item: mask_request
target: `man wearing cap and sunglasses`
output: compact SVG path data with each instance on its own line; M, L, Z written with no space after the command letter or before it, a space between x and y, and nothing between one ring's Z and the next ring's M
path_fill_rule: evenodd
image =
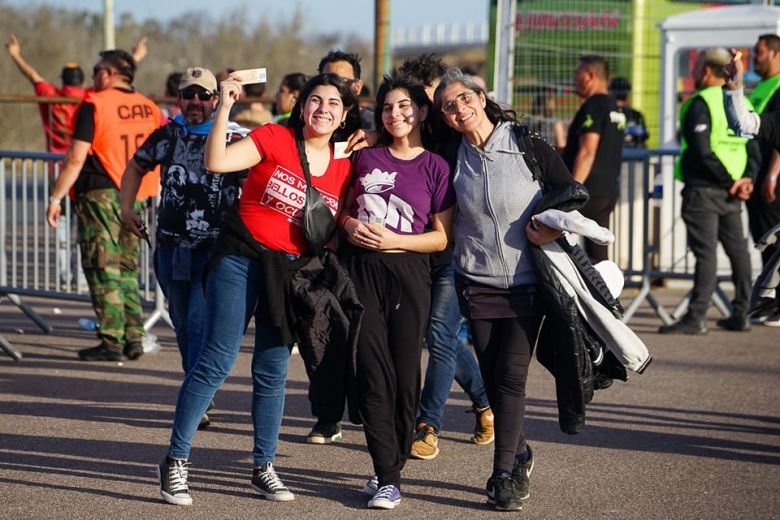
M94 91L89 92L76 114L73 138L64 160L64 166L51 192L46 218L52 227L57 227L57 220L62 212L61 200L73 186L75 197L75 211L78 218L78 238L84 271L99 326L97 335L101 341L99 345L79 351L79 358L86 361L116 361L139 358L143 353L142 341L144 332L138 280L139 239L122 224L119 201L119 186L128 161L138 147L160 125L160 112L155 103L135 90L132 85L136 70L136 62L130 54L122 50L100 51L100 59L93 69ZM157 194L158 175L149 175L141 187L135 205L138 212L143 210L143 200Z
M120 196L123 221L132 232L140 237L143 221L133 208L133 202L144 175L161 165L161 192L157 220L154 266L157 279L167 299L185 374L194 366L202 345L205 304L204 288L201 283L203 270L219 232L225 211L235 204L244 174L215 174L206 170L204 163L205 142L212 125L212 117L218 101L216 77L208 70L200 67L188 68L181 78L178 87L178 104L182 112L150 135L129 162L123 176ZM231 124L226 137L229 143L246 135L246 130ZM201 421L201 427L208 426L209 418L205 414Z

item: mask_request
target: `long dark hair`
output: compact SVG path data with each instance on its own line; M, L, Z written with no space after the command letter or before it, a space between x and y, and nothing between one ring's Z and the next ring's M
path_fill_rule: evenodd
M517 122L517 116L514 110L502 108L499 104L488 97L486 92L479 84L474 81L470 75L464 73L458 68L450 68L444 74L434 93L434 107L443 121L443 116L441 116L441 96L444 89L453 84L459 83L468 89L474 92L483 94L486 100L485 111L489 120L495 125L501 122L506 121Z
M385 130L382 120L382 116L385 99L391 90L401 89L407 92L412 102L420 109L427 106L428 114L425 120L420 122L420 128L424 146L428 149L432 139L431 128L429 122L432 117L432 103L425 92L424 85L407 74L394 67L384 78L377 91L374 115L375 126L379 135L378 144L389 145L393 140L392 136Z
M332 73L323 73L315 76L308 80L301 90L294 106L287 124L288 128L302 129L304 125L302 117L303 106L314 89L319 86L334 86L338 91L347 114L343 131L348 135L360 128L360 119L358 103L357 99L345 80Z

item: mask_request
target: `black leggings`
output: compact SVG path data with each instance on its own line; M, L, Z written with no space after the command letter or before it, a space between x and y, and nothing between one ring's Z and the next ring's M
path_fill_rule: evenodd
M471 325L475 348L490 404L495 416L495 435L494 470L511 472L516 455L524 452L526 448L524 425L526 394L526 382L534 344L536 340L542 316L532 316L503 319L471 320Z

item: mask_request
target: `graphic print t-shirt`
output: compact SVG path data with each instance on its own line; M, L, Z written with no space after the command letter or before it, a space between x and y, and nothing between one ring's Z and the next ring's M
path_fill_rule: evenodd
M625 115L619 112L613 98L606 94L596 94L587 99L582 105L576 114L569 128L567 138L567 144L563 154L563 160L569 170L573 172L573 167L579 148L579 141L581 136L587 133L593 132L601 135L591 173L584 184L591 196L608 197L618 197L618 184L617 180L620 173L624 132L626 121Z
M240 216L255 240L270 249L300 255L305 254L307 250L302 227L302 219L305 200L306 183L296 147L294 130L275 124L268 124L255 129L249 134L262 158L261 162L250 169L239 203ZM350 159L334 159L332 145L330 161L326 172L320 176L312 176L312 182L334 214L338 209L338 202L347 193L350 170Z
M455 202L449 168L446 162L442 157L427 151L410 160L399 159L391 155L387 146L362 150L356 154L353 161L351 185L355 192L355 198L350 211L350 215L365 223L379 223L399 234L421 234L429 221L429 214L441 212L450 208Z
M144 172L162 163L160 204L158 210L157 243L164 247L182 247L199 250L210 249L216 240L226 211L235 204L238 197L240 180L245 177L244 173L217 174L207 171L204 164L204 154L206 135L187 134L183 128L174 121L156 130L136 152L133 159ZM240 135L227 135L228 141L240 139Z

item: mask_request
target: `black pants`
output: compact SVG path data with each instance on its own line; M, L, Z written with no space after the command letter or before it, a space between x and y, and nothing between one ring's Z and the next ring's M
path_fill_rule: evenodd
M430 306L430 272L428 255L413 253L368 253L352 257L348 262L350 272L361 302L365 308L358 341L357 374L360 396L360 409L367 445L380 486L392 484L400 487L400 474L408 457L413 439L420 388L421 371L420 366L421 349Z
M693 291L688 313L693 319L703 319L710 304L711 298L717 283L717 245L719 240L730 261L732 269L732 280L735 286L735 295L732 303L734 315L738 315L746 313L751 287L751 269L747 243L741 217L742 201L731 198L726 190L713 187L687 187L683 188L682 216L687 228L689 245L696 259Z
M601 226L610 229L609 220L616 204L616 199L611 197L591 197L587 204L583 208L579 210L582 215L597 222ZM608 246L598 244L586 238L584 246L584 249L593 264L608 259Z
M526 395L526 383L534 345L538 334L541 316L533 316L504 319L480 320L471 320L472 333L476 352L489 401L495 416L495 429L494 470L511 472L516 455L525 451L526 445L524 426Z
M763 180L758 180L754 191L751 197L746 203L749 219L749 226L754 242L758 242L763 235L780 222L780 194L776 193L777 197L772 203L766 203L763 198L761 187ZM778 246L776 243L767 247L762 253L762 261L765 266Z

